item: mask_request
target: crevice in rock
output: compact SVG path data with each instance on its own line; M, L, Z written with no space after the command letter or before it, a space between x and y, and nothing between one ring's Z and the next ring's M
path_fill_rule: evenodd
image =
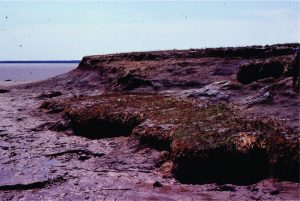
M53 185L57 185L62 183L66 181L62 176L60 176L53 179L49 179L44 181L34 182L25 184L21 184L5 185L1 185L0 187L0 191L4 191L19 190L25 190L40 189L48 187Z
M75 149L73 150L69 150L61 152L59 152L45 155L48 157L56 157L61 156L66 154L70 154L85 155L96 157L101 157L105 155L106 154L100 153L95 153L89 150L79 149Z

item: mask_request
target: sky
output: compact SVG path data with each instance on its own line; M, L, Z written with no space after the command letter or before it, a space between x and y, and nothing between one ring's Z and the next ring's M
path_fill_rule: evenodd
M215 1L211 2L197 1L63 1L22 1L0 1L0 60L65 60L80 59L84 56L91 55L136 51L195 48L258 45L292 42L300 42L300 1Z

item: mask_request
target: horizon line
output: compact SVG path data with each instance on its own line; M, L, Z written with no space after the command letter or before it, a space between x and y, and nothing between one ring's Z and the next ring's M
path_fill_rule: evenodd
M81 60L2 60L4 61L0 61L0 63L80 63Z

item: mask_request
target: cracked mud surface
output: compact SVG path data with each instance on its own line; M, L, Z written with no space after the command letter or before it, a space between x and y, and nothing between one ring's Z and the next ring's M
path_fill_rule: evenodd
M228 184L209 184L197 185L181 184L174 179L170 171L172 163L166 159L170 153L153 149L139 143L136 138L123 136L111 138L95 139L90 139L74 135L68 131L58 132L49 130L49 125L55 124L61 117L57 113L47 114L38 110L43 101L36 98L47 91L60 91L63 95L53 99L67 98L82 95L96 95L104 93L106 89L103 85L99 84L98 75L92 72L76 70L70 73L46 81L17 86L9 86L0 82L0 88L10 90L0 95L0 200L137 200L299 200L299 183L266 179L254 184L243 186ZM243 91L231 90L233 86L232 81L208 83L204 86L197 86L182 90L170 88L164 89L159 93L186 98L192 96L198 98L200 103L209 99L214 101L219 100L229 100L246 108L250 107L250 111L257 115L268 114L270 105L264 105L260 107L261 102L255 103L257 94L262 93L259 97L268 103L263 97L265 91L261 90L266 84L260 82L247 86L241 86ZM299 102L299 96L295 99L289 99L296 94L291 93L285 96L281 96L282 91L278 92L278 88L290 85L290 79L286 78L281 85L275 84L272 93L273 98L272 103L278 108L279 118L291 118L290 125L294 126L298 119L296 107ZM294 103L290 113L281 112ZM253 90L256 86L259 90Z

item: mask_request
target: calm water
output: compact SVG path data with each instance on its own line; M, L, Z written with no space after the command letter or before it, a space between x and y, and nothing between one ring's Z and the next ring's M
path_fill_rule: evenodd
M74 69L78 66L78 63L42 63L38 64L36 63L32 64L24 63L20 63L6 64L0 63L0 81L8 80L9 79L15 81L41 80L45 79L61 74L65 73Z

